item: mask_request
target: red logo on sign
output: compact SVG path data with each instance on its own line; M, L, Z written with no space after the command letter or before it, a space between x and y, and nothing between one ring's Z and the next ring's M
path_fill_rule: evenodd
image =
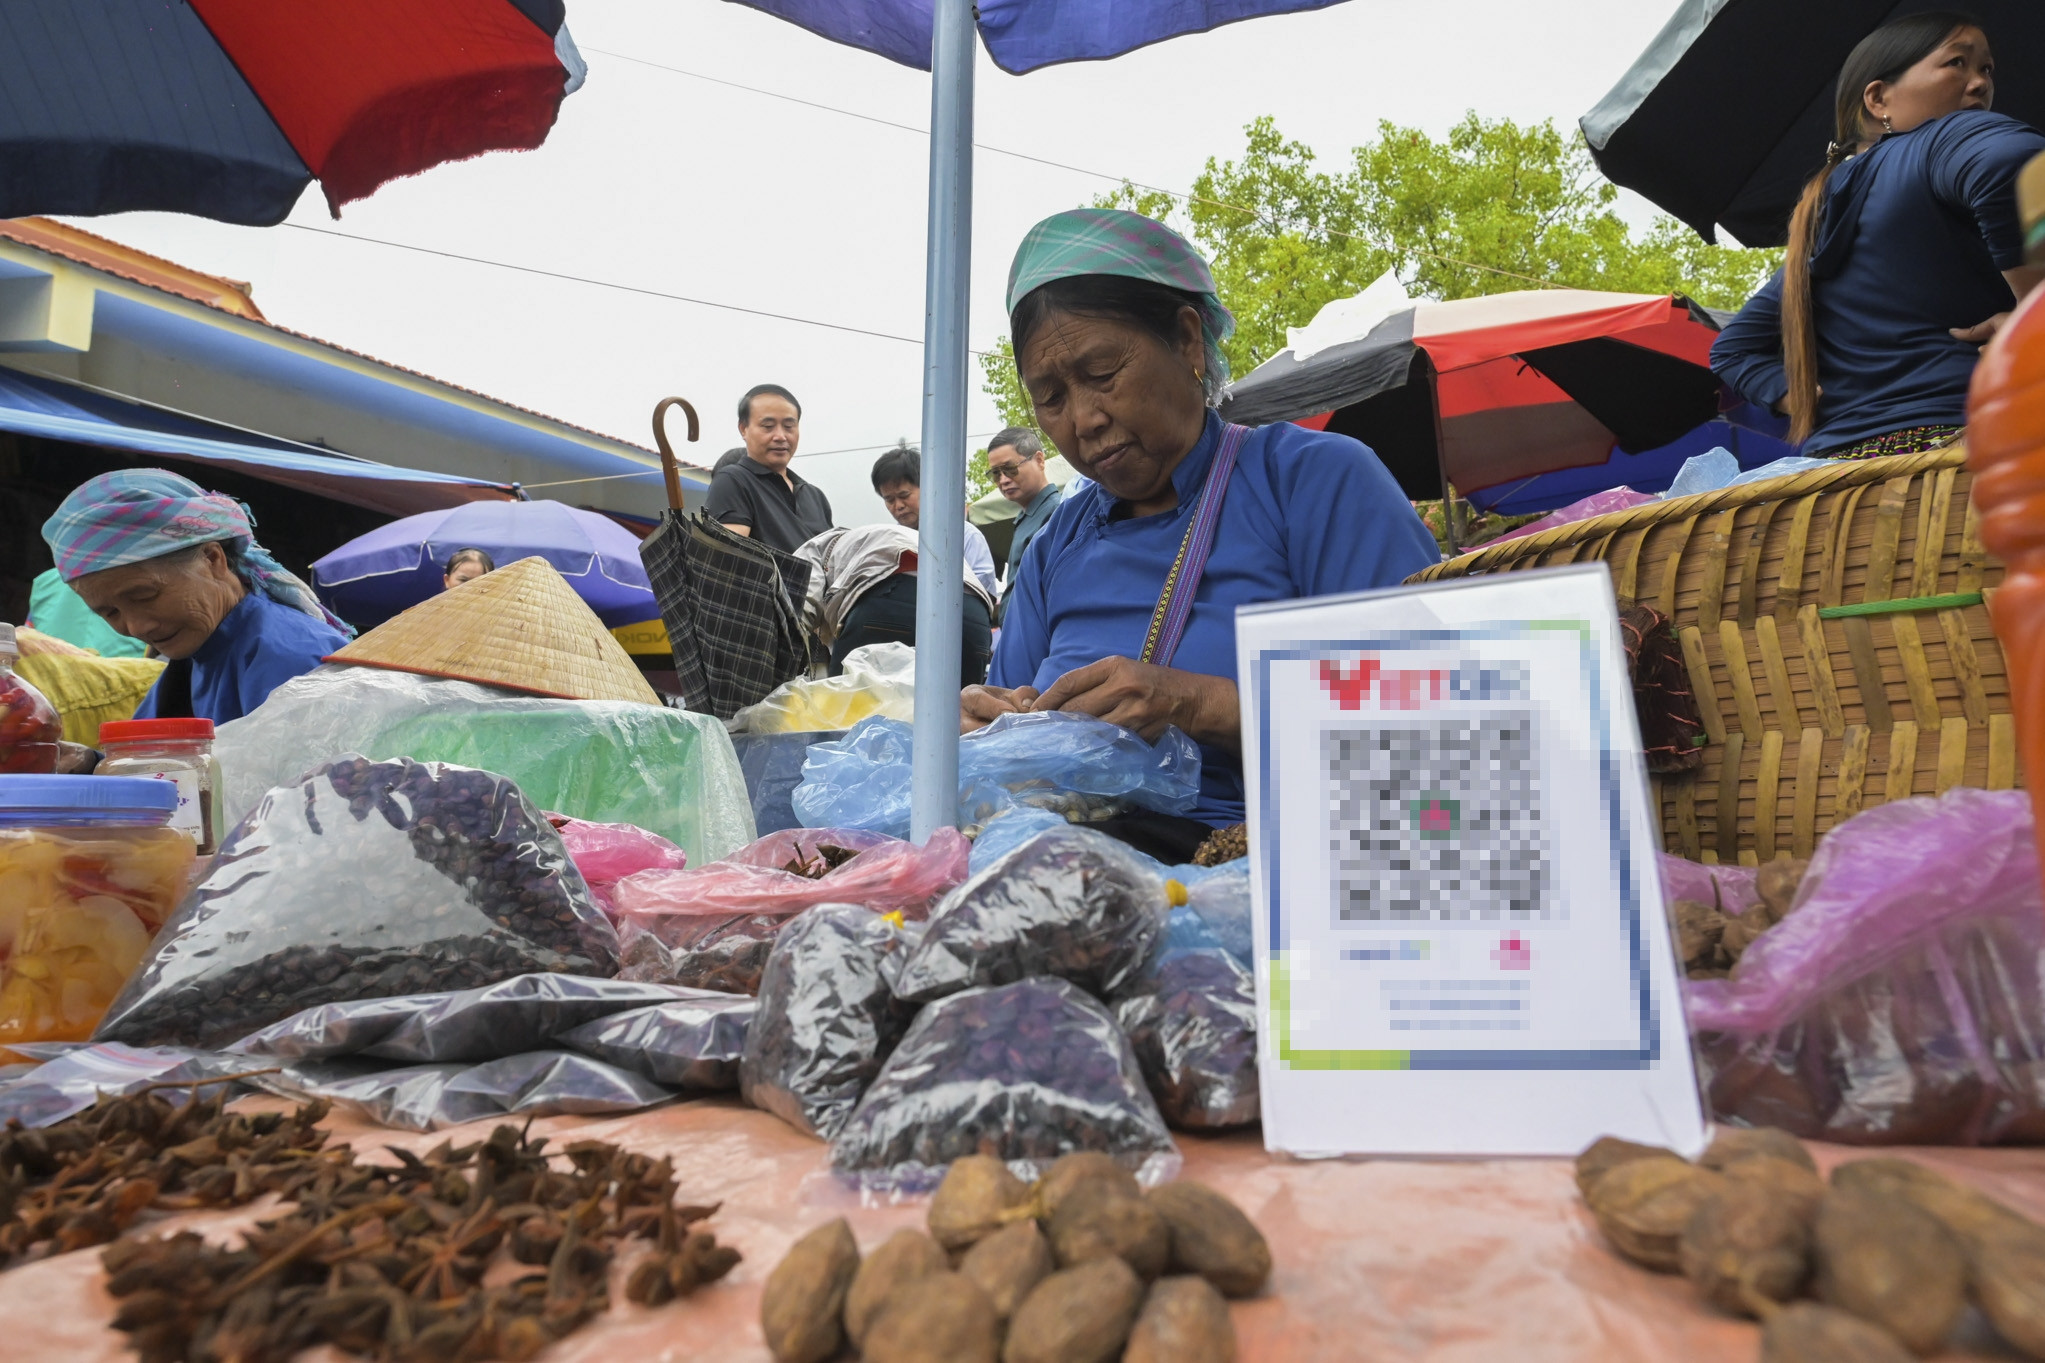
M1530 970L1533 953L1531 943L1520 934L1508 934L1501 939L1490 954L1501 970Z
M1319 664L1318 679L1330 698L1343 710L1358 710L1375 692L1380 708L1400 710L1419 709L1425 702L1442 700L1449 674L1441 670L1413 670L1385 669L1377 659L1363 658L1351 669L1345 670L1340 663L1325 661Z

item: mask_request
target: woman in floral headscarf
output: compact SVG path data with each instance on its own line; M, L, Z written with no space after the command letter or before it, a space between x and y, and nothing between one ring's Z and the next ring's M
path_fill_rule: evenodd
M206 718L224 724L254 710L277 686L316 667L350 637L345 625L322 608L304 583L281 567L253 538L253 522L243 505L162 469L141 469L100 475L72 492L42 528L60 573L94 612L120 633L144 641L170 664L137 711L140 718Z
M1174 724L1201 744L1203 792L1190 820L1151 815L1108 830L1168 861L1184 861L1213 827L1244 821L1234 630L1237 606L1389 586L1439 558L1434 541L1376 455L1353 439L1285 424L1252 430L1223 422L1212 409L1228 371L1219 345L1234 329L1205 260L1176 232L1136 213L1093 209L1056 214L1029 231L1011 267L1008 297L1017 367L1040 427L1093 486L1068 495L1021 561L986 685L962 692L962 728L975 729L1008 711L1068 710L1097 715L1153 738Z

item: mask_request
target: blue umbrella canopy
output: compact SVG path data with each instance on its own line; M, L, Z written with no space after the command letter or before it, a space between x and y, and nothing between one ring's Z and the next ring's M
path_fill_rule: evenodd
M604 515L552 501L474 502L403 518L340 546L313 565L315 590L334 612L362 629L379 623L443 591L443 566L452 554L465 547L485 550L498 565L537 555L551 564L606 625L614 628L659 618L659 611L640 557L637 537Z

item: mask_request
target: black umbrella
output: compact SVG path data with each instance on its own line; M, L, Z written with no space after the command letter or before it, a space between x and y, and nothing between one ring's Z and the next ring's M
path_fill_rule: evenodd
M1833 130L1833 98L1838 71L1856 43L1892 19L1932 9L1959 9L1978 17L1989 37L1998 69L1995 109L2032 125L2045 127L2045 0L1684 0L1664 29L1607 96L1580 123L1603 174L1619 184L1637 191L1712 241L1716 223L1748 246L1782 245L1801 186L1821 167Z

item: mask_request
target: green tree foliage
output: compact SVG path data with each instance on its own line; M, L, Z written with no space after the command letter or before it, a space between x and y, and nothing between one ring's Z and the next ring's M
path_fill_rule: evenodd
M1382 121L1376 139L1352 150L1347 166L1325 169L1309 146L1285 139L1268 116L1248 125L1244 152L1235 160L1210 159L1186 200L1127 184L1095 202L1167 220L1194 240L1213 264L1221 297L1237 317L1238 331L1226 348L1232 372L1240 376L1285 347L1285 328L1305 325L1327 302L1356 294L1391 269L1414 297L1449 299L1538 287L1680 293L1709 306L1736 309L1780 263L1780 252L1710 246L1673 219L1658 217L1644 233L1631 230L1614 209L1618 189L1599 175L1580 133L1562 134L1550 121L1526 126L1470 114L1441 139ZM983 361L984 387L1008 421L1028 407L1006 338Z

